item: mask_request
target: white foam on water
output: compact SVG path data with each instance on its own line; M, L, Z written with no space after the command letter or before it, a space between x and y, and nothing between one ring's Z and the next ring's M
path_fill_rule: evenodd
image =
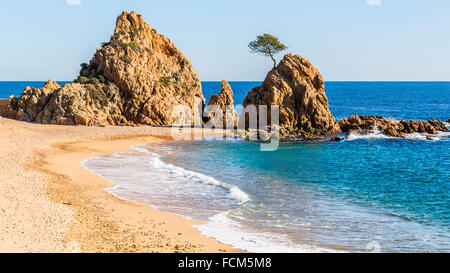
M378 129L379 128L375 125L373 133L357 133L357 132L349 134L345 139L346 141L350 141L362 139L388 139L393 137L388 136Z
M82 166L95 173L114 183L111 177L122 176L129 176L129 180L124 182L125 187L116 185L114 189L107 190L119 198L137 201L126 195L126 187L129 183L134 191L140 191L142 195L150 196L149 202L144 202L160 210L161 207L151 205L153 201L158 201L158 197L166 198L166 203L170 204L174 201L171 197L178 198L177 193L186 189L185 185L197 184L195 190L199 190L196 194L210 197L215 187L225 189L215 193L226 194L228 198L234 200L232 204L237 204L237 210L241 209L240 205L250 201L249 195L237 187L200 173L192 171L164 162L159 155L150 151L143 147L132 147L136 154L124 155L116 154L109 157L91 159L100 161L99 167L106 169L106 174L111 167L108 160L118 158L133 165L141 159L150 165L143 164L139 169L128 168L124 163L123 168L112 170L108 179L108 175L102 176L97 169L91 169L89 160L82 162ZM246 251L260 253L300 253L323 252L336 252L336 249L329 249L303 243L298 243L292 240L288 235L275 232L268 232L246 225L235 219L233 208L225 211L214 210L208 217L207 224L195 226L201 233L218 241ZM153 175L152 180L161 180L157 188L152 186L145 188L141 188L142 184L148 183L143 178L147 177ZM391 138L378 131L368 136L358 136L362 138ZM174 213L191 219L188 211L179 211ZM186 204L183 208L191 206L190 198L180 205ZM201 201L209 207L209 201ZM178 184L172 189L172 182ZM146 172L147 168L151 168L151 173ZM423 136L411 136L421 138ZM221 200L218 196L217 200Z
M158 154L151 152L144 148L135 146L132 146L132 148L140 152L146 153L150 155L149 163L156 168L160 170L166 171L172 174L176 174L180 179L185 179L219 187L226 189L229 193L229 197L238 201L242 204L250 200L249 195L237 187L217 180L214 178L194 171L190 171L180 167L167 163L163 162Z
M117 177L118 173L123 177L114 179L126 179L107 191L120 199L139 201L130 197L129 192L136 192L141 191L145 194L149 194L148 189L142 187L142 183L148 183L145 181L140 181L139 178L144 178L149 175L148 173L135 177L140 170L130 169L126 167L126 162L134 164L139 160L146 159L153 170L157 170L158 173L151 172L154 177L165 176L170 173L170 179L172 180L191 182L199 182L205 185L223 188L228 192L228 198L234 199L238 206L250 201L249 195L237 187L218 180L212 177L196 172L184 169L166 162L162 161L160 155L152 152L142 147L133 146L132 149L149 156L134 158L137 155L124 155L124 153L114 154L107 157L94 158L83 161L81 165L88 170L110 181L114 184L112 177ZM296 253L311 252L330 252L331 250L323 249L312 246L295 244L285 235L255 230L243 226L238 222L231 219L228 214L233 210L229 210L220 212L209 218L208 224L195 226L200 232L206 236L214 238L221 242L246 251L253 252L271 253L276 252ZM125 163L122 167L113 169L108 168L111 159L120 159L120 162ZM151 187L152 194L156 191L164 191L159 184L158 188ZM188 219L192 219L190 215L186 215L181 212L175 213ZM157 205L152 205L152 202L145 203L157 209L162 209ZM170 191L162 192L161 196L170 197L163 194L170 194ZM169 189L172 185L168 182L165 187ZM207 192L199 192L199 194L210 194ZM180 190L178 187L172 190ZM172 199L166 202L172 202Z
M210 218L207 224L193 226L196 228L203 234L209 237L211 237L222 243L230 245L236 248L255 253L310 253L337 252L328 249L320 248L309 245L301 245L292 243L287 235L277 234L268 232L252 231L247 227L243 227L240 223L234 221L229 217L230 211L226 212L220 213Z
M434 136L434 137L427 134L417 133L418 132L414 133L408 134L406 136L406 139L422 140L425 141L430 140L426 138L428 137L430 137L434 140L438 140L441 138Z
M350 141L364 139L401 139L403 138L392 137L385 134L382 131L378 130L377 126L374 127L374 132L372 133L367 133L367 134L355 132L355 133L348 134L344 141ZM450 132L446 132L438 131L438 135L434 135L422 133L415 132L417 133L406 134L405 138L408 139L420 140L425 141L437 141L450 137ZM446 123L447 128L450 124ZM430 138L432 139L427 139Z

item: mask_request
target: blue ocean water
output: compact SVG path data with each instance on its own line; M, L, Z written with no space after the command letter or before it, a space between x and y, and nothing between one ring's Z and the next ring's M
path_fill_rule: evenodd
M410 135L407 139L397 139L378 134L366 136L353 135L346 141L335 143L328 142L282 143L277 151L262 152L258 143L251 143L238 140L219 140L209 139L201 141L172 142L134 147L132 151L88 160L83 163L85 167L117 185L109 191L119 197L146 203L154 207L208 223L197 227L203 233L225 243L250 251L259 252L345 251L360 252L374 251L389 252L450 252L450 135L442 133L431 141L419 134ZM378 115L397 120L421 120L436 119L444 121L450 118L450 82L326 82L326 91L332 112L338 120L355 114ZM235 102L238 106L245 96L259 82L230 82L235 94ZM220 82L203 82L203 89L206 98L220 90ZM0 97L4 95L3 83L0 83Z

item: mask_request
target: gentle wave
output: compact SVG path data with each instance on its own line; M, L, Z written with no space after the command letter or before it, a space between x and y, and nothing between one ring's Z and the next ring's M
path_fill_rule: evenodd
M233 209L220 212L209 218L206 224L195 226L202 234L239 249L251 252L285 252L290 253L313 252L329 252L329 250L307 245L300 245L292 243L286 235L276 234L268 232L264 232L250 229L233 220L229 216ZM249 195L237 187L218 180L212 177L193 171L187 170L169 163L162 161L161 156L148 150L144 147L132 146L131 148L137 152L146 154L145 160L148 162L150 168L156 169L159 173L151 173L156 177L170 173L172 179L180 181L199 182L205 185L223 188L228 192L228 197L236 201L237 205L242 205L250 200ZM127 155L123 153L119 153L104 157L94 158L83 161L81 165L88 170L114 183L110 177L121 180L117 175L118 173L122 174L124 179L136 170L128 169L127 164L133 165L136 161L132 155ZM119 198L141 202L141 200L132 198L127 193L143 190L139 186L143 181L135 180L128 178L129 182L124 182L121 186L117 185L111 189L107 189L108 192ZM120 160L123 164L124 170L108 170L110 160ZM152 200L146 204L158 209L162 208L158 206L153 206L152 201L158 203L160 200ZM178 212L177 214L190 219L194 219L189 215ZM151 188L155 191L159 191L158 188ZM170 183L165 186L170 189Z
M203 234L209 237L211 237L222 243L228 244L236 248L255 253L312 253L335 252L337 251L335 250L320 248L309 245L292 244L287 235L276 234L265 232L251 231L237 222L232 220L229 216L229 212L222 212L210 218L207 224L193 226L196 228Z
M172 174L176 174L182 179L186 179L203 183L209 185L220 187L226 189L229 193L229 197L239 202L240 205L250 200L250 196L237 187L217 180L212 177L196 172L187 170L182 168L162 161L160 155L149 151L147 149L135 146L132 146L133 149L150 155L149 163L156 168L170 172Z

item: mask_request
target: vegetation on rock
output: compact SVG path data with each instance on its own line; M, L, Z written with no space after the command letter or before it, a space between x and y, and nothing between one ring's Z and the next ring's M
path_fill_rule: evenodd
M264 34L262 35L257 36L257 39L249 43L249 47L251 51L251 52L256 53L262 54L271 58L274 63L274 68L276 67L277 63L275 58L273 56L287 49L288 47L282 43L280 41L278 38L272 35L268 34Z

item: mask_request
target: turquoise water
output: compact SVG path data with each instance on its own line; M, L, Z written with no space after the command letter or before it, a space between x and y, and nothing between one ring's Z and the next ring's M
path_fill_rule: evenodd
M450 134L441 134L430 141L420 134L409 135L407 139L393 139L379 133L367 136L351 135L347 141L336 143L324 142L284 143L274 152L261 152L259 144L233 140L210 140L185 142L169 142L158 145L145 145L128 152L89 160L83 163L85 167L113 182L117 186L109 191L119 197L143 202L160 209L208 223L197 228L203 233L239 248L257 252L349 251L356 252L378 251L385 252L450 252ZM394 119L419 120L438 119L444 121L450 118L450 82L411 83L391 82L326 82L326 90L331 110L337 119L355 114L378 115ZM237 106L242 101L246 93L259 84L255 82L231 82ZM220 82L203 82L204 96L219 92Z

